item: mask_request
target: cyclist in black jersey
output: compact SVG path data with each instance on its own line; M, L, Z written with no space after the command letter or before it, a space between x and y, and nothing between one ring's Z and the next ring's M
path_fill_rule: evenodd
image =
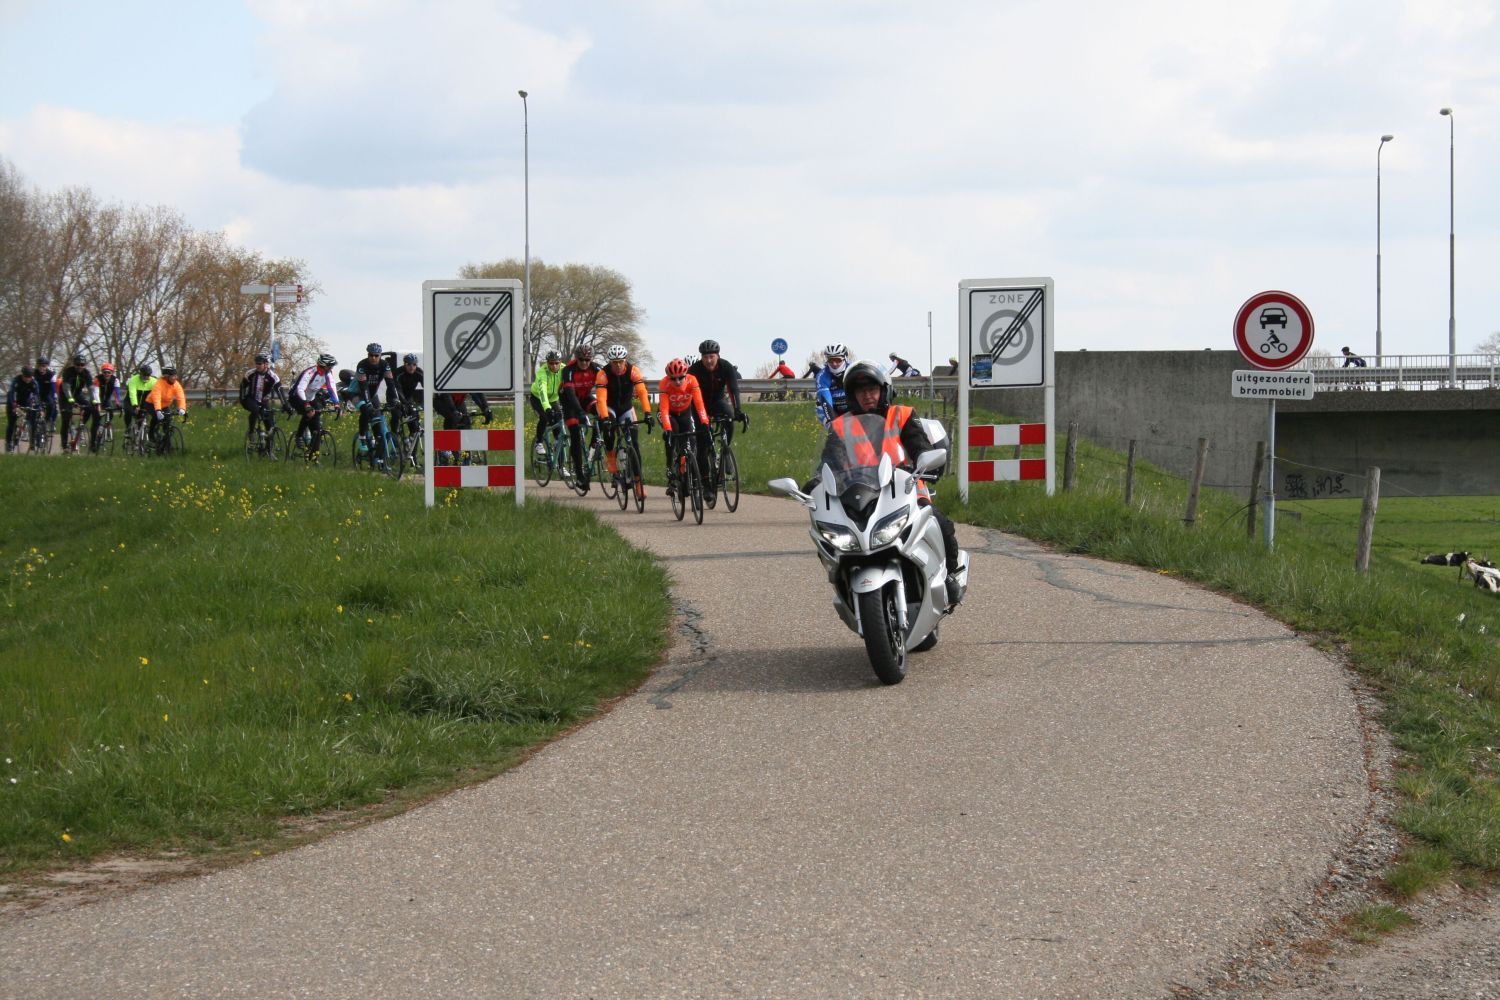
M90 441L97 432L98 410L94 400L93 376L87 366L87 357L81 352L73 357L71 363L63 368L60 377L59 397L61 404L62 419L60 434L62 446L67 449L70 429L75 415L80 422L90 424Z
M420 426L420 414L424 399L424 371L418 364L418 356L414 353L405 353L401 367L395 372L395 380L398 397L401 401L408 430L414 435Z
M7 410L6 451L11 452L17 423L23 411L40 403L40 390L33 368L29 366L23 366L9 385L6 398Z
M274 371L270 370L270 357L262 352L254 357L254 368L243 377L239 387L239 402L242 408L248 411L248 432L254 432L258 421L262 422L268 432L274 424L272 401L285 402L281 381Z
M738 370L734 365L721 357L719 342L708 338L699 344L700 357L689 366L688 372L697 379L710 418L719 417L739 422L748 430L748 417L741 409ZM728 438L732 443L733 429L732 422L728 430Z
M359 408L360 419L359 432L361 436L367 435L372 417L379 407L378 397L383 386L386 405L394 404L396 397L395 375L389 360L383 356L383 349L379 343L369 343L367 347L367 357L356 365L352 387L353 401L368 400L372 406Z

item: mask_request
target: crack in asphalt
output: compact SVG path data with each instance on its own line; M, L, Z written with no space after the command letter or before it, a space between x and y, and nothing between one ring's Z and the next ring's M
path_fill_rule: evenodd
M1026 640L1005 640L1001 639L966 643L975 646L1154 646L1178 646L1211 647L1266 644L1271 643L1305 643L1303 639L1295 635L1280 635L1222 639L1211 639L1191 640L1186 639L1142 640L1066 640L1048 641Z
M988 554L1005 556L1031 563L1040 570L1044 583L1058 589L1091 597L1101 602L1123 607L1182 611L1239 618L1251 617L1251 611L1221 610L1125 599L1069 580L1064 573L1065 566L1057 557L1043 549L1011 541L998 531L980 528L986 545L970 550L971 554ZM1123 573L1112 573L1095 565L1082 563L1068 563L1069 567L1123 579L1128 577Z
M679 634L687 639L691 652L685 659L679 660L674 657L670 664L674 666L682 665L686 667L674 680L651 694L650 702L656 709L670 709L674 706L667 696L678 692L700 673L717 663L718 655L709 655L711 644L708 632L702 626L704 614L685 599L674 599L674 607L678 620L676 628Z

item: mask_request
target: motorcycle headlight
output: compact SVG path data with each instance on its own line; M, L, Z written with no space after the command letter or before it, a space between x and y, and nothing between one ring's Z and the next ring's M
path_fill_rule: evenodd
M872 535L872 542L877 545L885 545L897 538L909 521L909 510L901 510L883 519L876 526Z
M821 537L834 548L841 551L847 551L857 548L859 544L858 538L851 532L842 526L817 521L816 527Z

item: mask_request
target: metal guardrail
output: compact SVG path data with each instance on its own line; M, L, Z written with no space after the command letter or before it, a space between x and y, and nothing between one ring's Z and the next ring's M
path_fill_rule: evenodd
M1367 359L1367 367L1343 367L1341 358L1310 359L1313 363L1301 365L1297 369L1313 371L1315 391L1337 391L1351 389L1395 390L1464 389L1500 388L1500 355L1440 355L1387 355ZM1318 365L1323 360L1327 366Z

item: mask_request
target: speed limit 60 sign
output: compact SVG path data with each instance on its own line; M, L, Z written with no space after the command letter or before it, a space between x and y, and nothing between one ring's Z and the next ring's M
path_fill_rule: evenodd
M1313 319L1305 304L1295 296L1283 291L1266 291L1253 296L1242 305L1236 317L1234 328L1236 346L1244 358L1259 369L1277 370L1291 368L1301 360L1312 346L1314 335Z

